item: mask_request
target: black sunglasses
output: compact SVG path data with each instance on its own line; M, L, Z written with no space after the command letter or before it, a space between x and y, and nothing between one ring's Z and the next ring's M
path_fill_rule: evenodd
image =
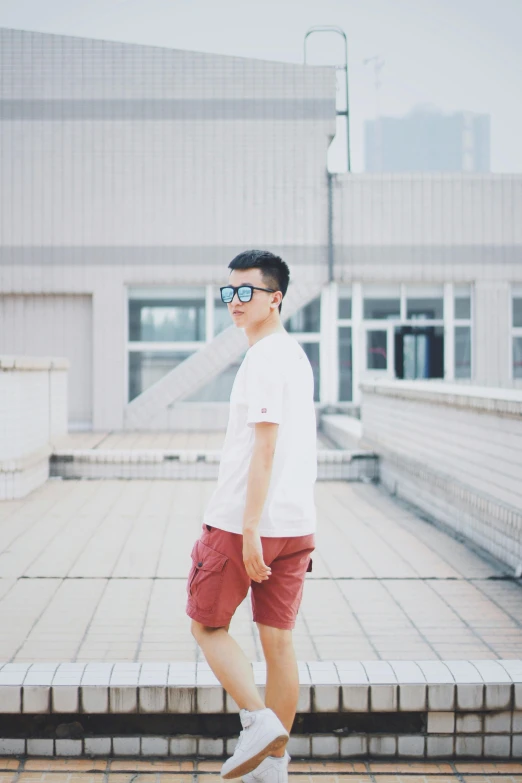
M232 301L236 292L237 292L238 298L243 303L248 302L252 299L253 291L258 290L268 292L275 292L276 289L261 288L249 285L243 285L238 287L230 286L225 286L220 288L222 303L228 304Z

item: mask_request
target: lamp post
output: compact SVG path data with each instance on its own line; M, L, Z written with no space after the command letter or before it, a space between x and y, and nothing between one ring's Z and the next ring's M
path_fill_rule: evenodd
M306 33L304 39L304 63L307 64L307 41L309 36L314 33L335 33L342 36L344 43L344 65L335 67L345 71L345 92L346 106L345 110L339 109L336 112L337 116L346 116L346 139L347 161L347 171L351 172L350 139L349 116L349 99L348 76L348 53L347 38L345 32L339 26L321 25L317 25L310 28Z

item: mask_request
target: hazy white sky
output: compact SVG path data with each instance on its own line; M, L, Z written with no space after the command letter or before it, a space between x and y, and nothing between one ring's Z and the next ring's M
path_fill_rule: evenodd
M364 59L377 55L385 61L380 92L380 106L383 114L401 115L420 103L433 104L445 111L465 110L489 113L492 119L492 171L522 173L522 0L0 0L0 26L293 62L302 62L304 32L314 24L336 24L347 32L349 45L352 170L363 169L363 121L376 115L376 95L372 65L363 65ZM310 38L309 61L320 63L341 62L341 52L335 36L319 35Z

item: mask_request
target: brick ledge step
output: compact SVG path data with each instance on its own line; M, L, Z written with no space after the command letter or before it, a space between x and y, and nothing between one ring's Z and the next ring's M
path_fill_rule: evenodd
M347 661L299 662L300 696L295 728L289 747L292 756L304 758L486 758L522 759L522 659L500 660L425 661ZM232 753L239 725L236 705L224 692L206 663L167 662L33 663L0 664L0 755L137 756L218 757ZM253 663L255 680L263 691L266 670L263 663Z
M50 461L51 476L72 479L88 478L97 479L133 478L184 479L207 479L212 480L217 479L221 450L197 449L190 450L180 449L171 450L161 449L60 449L53 452ZM339 480L370 481L378 479L378 458L373 452L366 450L320 449L317 456L319 480Z

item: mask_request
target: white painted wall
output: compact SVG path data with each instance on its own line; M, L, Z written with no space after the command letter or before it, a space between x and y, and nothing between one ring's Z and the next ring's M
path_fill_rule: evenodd
M67 359L0 356L0 500L23 497L46 480L49 474L49 457L54 443L67 433L67 374L68 364Z
M67 358L70 364L69 385L69 424L74 428L88 428L92 426L93 403L93 392L92 297L87 295L62 295L50 294L0 294L0 354L35 357L61 356Z

